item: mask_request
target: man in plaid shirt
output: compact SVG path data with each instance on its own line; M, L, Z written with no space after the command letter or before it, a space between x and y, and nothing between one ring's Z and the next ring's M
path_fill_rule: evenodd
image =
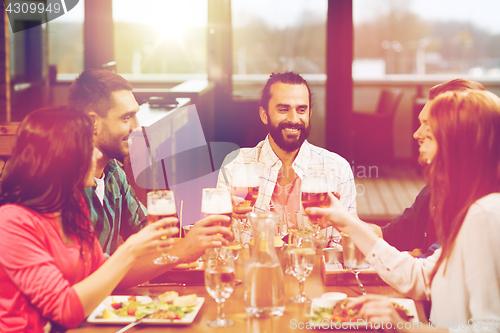
M346 160L337 154L315 146L306 141L310 132L311 96L308 84L300 75L292 72L271 75L263 90L259 110L261 120L268 127L269 135L254 148L243 148L228 154L220 170L217 187L231 187L233 162L247 163L256 162L261 166L259 193L254 209L258 211L271 210L282 211L286 208L288 212L303 210L300 200L301 180L309 168L321 168L332 170L336 178L338 186L337 191L340 195L340 201L353 215L357 215L356 204L356 191L353 174L349 164ZM240 213L251 210L241 210Z
M147 224L147 210L137 197L129 182L125 173L117 161L129 154L129 134L139 127L136 115L139 110L139 106L134 97L131 84L119 75L102 69L86 69L71 85L69 96L69 103L74 109L85 112L92 118L94 125L94 146L102 152L102 157L98 160L94 176L96 184L93 188L86 189L90 215L94 228L94 232L106 254L111 255L120 244L120 237L126 239ZM203 254L206 248L219 247L228 241L221 236L230 237L230 233L226 228L217 226L221 219L228 219L221 216L212 216L197 222L187 236L169 249L168 253L179 257L178 263L193 261ZM151 278L174 265L164 265L156 270L149 267L140 267L151 271Z

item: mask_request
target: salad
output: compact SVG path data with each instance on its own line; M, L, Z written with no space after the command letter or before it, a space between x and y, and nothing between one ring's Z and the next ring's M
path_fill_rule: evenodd
M361 308L355 308L347 309L346 306L350 300L347 299L343 301L338 303L332 308L322 308L314 309L312 315L308 316L309 321L321 323L325 319L332 322L336 323L349 322L356 322L359 320L363 320L359 314ZM395 308L401 318L406 321L410 321L409 320L414 317L410 315L409 311L399 304L393 301L392 304Z
M145 303L138 301L135 296L130 296L127 301L121 302L117 302L112 299L111 308L103 310L102 317L104 319L109 319L115 317L133 317L139 319L147 315L151 315L147 319L167 319L176 320L184 318L186 315L194 310L194 306L182 306L170 304L161 299L159 302L151 302Z

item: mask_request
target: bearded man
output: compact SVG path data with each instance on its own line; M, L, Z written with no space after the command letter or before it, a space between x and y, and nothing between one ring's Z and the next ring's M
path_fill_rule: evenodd
M340 196L340 201L353 215L357 215L356 204L356 192L353 174L348 162L339 155L313 145L306 140L310 133L311 129L310 117L312 112L311 105L311 93L308 83L298 74L291 72L271 74L262 92L259 111L261 120L268 127L268 134L266 138L253 148L243 148L229 154L226 158L219 172L218 187L231 187L233 163L255 163L259 164L260 176L259 192L254 209L257 211L274 210L280 213L284 211L291 212L303 211L300 198L301 192L301 180L309 169L326 169L333 173L337 183L337 191ZM295 228L294 222L289 220L288 227ZM244 213L245 209L237 212Z

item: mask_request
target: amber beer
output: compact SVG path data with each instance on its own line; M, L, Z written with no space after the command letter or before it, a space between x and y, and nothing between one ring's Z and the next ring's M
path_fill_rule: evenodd
M205 217L212 215L224 215L230 218L229 222L222 222L221 226L231 229L232 215L233 209L231 199L231 194L229 189L217 188L205 188L202 192L202 204L201 211Z
M173 217L178 218L177 213L174 212L173 214L163 215L153 215L150 213L149 212L147 217L148 219L148 224L151 224L156 222L164 218L166 218ZM171 225L172 227L176 226L174 227L180 228L180 221L177 221L177 223Z
M226 206L226 209L223 209L223 207L215 207L211 206L213 207L204 207L206 208L205 210L202 206L202 211L204 218L213 215L223 215L229 217L229 222L221 222L221 226L225 227L229 229L231 228L232 220L232 205L230 208L229 213Z
M241 202L236 203L233 199L233 204L234 206L243 207L252 207L255 205L258 195L259 190L259 186L249 187L237 187L233 186L232 189L232 196L235 197L242 198L245 200Z
M178 218L176 211L175 200L165 197L165 194L161 193L159 194L153 193L149 194L148 192L148 224L154 223L164 218L173 217ZM177 223L171 225L172 227L176 227L180 228L180 221L177 221Z
M328 196L327 192L318 193L302 192L301 198L304 209L312 207L325 208L329 207L328 206ZM317 222L321 219L320 218L319 216L309 215L308 216L311 222Z

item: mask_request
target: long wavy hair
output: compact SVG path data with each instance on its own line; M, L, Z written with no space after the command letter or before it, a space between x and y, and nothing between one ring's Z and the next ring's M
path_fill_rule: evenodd
M438 145L437 152L426 172L431 195L430 206L432 218L436 221L437 236L443 249L432 274L432 278L444 260L450 257L458 234L468 210L475 201L491 193L500 192L500 98L488 91L470 90L459 92L447 92L440 95L431 102L429 117L429 125Z
M29 114L21 123L16 134L15 143L11 157L7 163L1 180L0 205L11 203L21 205L43 214L60 212L65 232L80 239L82 246L82 252L85 244L92 246L94 239L90 220L84 199L84 181L91 167L93 126L89 116L81 112L65 107L59 107L36 110Z

